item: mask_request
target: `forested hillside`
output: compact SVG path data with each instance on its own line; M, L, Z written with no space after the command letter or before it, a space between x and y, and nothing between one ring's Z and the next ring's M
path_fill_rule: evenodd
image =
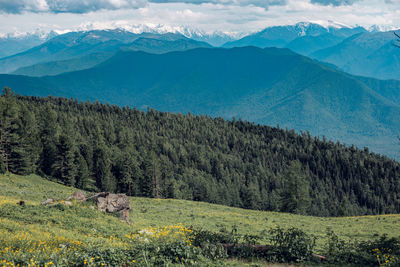
M218 118L158 112L150 109L146 112L135 109L64 99L14 96L10 89L5 89L0 99L0 170L20 174L37 173L66 184L85 189L124 192L136 196L178 198L216 203L245 208L292 212L324 216L394 213L400 212L400 166L398 162L376 154L313 137L306 133L299 135L292 131L262 126L239 120L228 121Z
M399 95L400 82L368 80L368 85L364 80L333 69L286 49L245 47L232 49L210 48L202 48L162 54L151 54L138 51L120 52L101 64L89 69L38 78L18 75L0 75L0 88L9 87L22 95L72 97L84 101L88 100L133 107L144 110L148 107L164 112L201 114L228 119L235 117L253 122L309 132L315 136L322 136L361 148L366 146L374 151L400 160L397 137L400 131L400 105L387 95Z

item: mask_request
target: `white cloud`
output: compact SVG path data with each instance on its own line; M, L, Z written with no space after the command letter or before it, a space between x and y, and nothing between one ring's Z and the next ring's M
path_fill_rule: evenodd
M158 3L178 3L199 4L204 4L208 3L224 5L249 6L250 5L259 7L268 8L269 6L276 5L284 5L286 4L286 0L149 0L149 2Z
M85 13L104 9L107 10L113 10L127 8L139 8L144 6L148 3L147 0L0 0L0 12L4 13L17 14L25 12L30 12L37 13L41 12L58 13Z
M360 0L311 0L311 3L319 4L324 5L331 5L336 6L347 5L351 5ZM389 0L385 0L387 1Z
M140 31L140 28L149 25L153 27L158 25L164 29L188 26L208 32L216 31L235 32L250 32L257 31L269 26L294 24L301 21L317 21L324 24L329 24L333 21L352 26L359 25L368 27L374 24L400 28L400 1L391 0L391 4L385 4L385 0L360 0L351 5L342 5L338 6L330 5L313 4L310 0L286 0L284 5L277 5L283 1L268 1L268 10L263 6L260 0L257 6L254 1L226 0L203 0L194 5L192 0L174 0L167 3L156 3L150 2L146 4L143 0L134 1L130 0L71 0L69 6L52 6L54 12L42 12L50 9L48 4L49 0L30 0L23 11L0 14L0 33L34 31L38 28L62 32L70 30L89 29L123 28ZM0 0L0 9L5 10L4 0ZM65 13L67 10L76 10L82 13ZM14 2L23 5L25 0L14 0ZM28 10L38 10L33 13ZM151 0L167 2L163 0ZM7 7L9 11L14 9ZM86 14L81 12L87 10ZM184 1L192 3L182 3Z

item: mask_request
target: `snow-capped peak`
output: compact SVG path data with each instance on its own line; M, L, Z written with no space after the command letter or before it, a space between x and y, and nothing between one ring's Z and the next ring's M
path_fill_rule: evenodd
M345 28L355 28L355 26L351 26L343 23L330 20L314 20L309 22L312 22L310 23L318 24L327 29L332 28L338 28L336 29Z
M29 32L21 32L17 31L10 33L6 33L0 34L0 38L11 39L22 39L33 38L37 39L46 40L53 37L58 34L57 32L53 31L45 31L41 29L36 29L36 30Z
M399 29L391 25L373 25L368 28L368 31L373 32L383 32L396 30Z

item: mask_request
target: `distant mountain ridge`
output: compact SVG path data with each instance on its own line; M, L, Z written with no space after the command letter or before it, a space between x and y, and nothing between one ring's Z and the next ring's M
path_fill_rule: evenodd
M360 27L351 28L343 27L338 28L336 27L325 27L315 23L301 22L294 25L276 26L268 27L263 30L253 34L248 35L238 40L226 43L222 46L227 48L245 46L255 46L263 48L266 47L275 47L282 48L284 47L297 38L306 36L310 37L314 37L322 35L329 35L344 39L345 38L358 33L368 31L364 28Z
M164 52L201 47L212 47L204 42L195 41L185 37L186 36L171 33L163 34L144 33L138 34L120 30L113 30L110 31L71 32L63 35L59 35L38 46L21 53L6 58L0 59L0 72L5 73L10 73L22 67L26 67L40 63L74 59L96 53L114 53L121 49L143 50L149 52ZM107 58L107 56L99 56L99 59ZM151 47L146 47L145 42Z
M294 25L269 27L259 32L249 35L237 40L224 44L223 47L239 47L253 45L261 48L268 47L288 48L298 53L336 66L340 69L351 74L382 79L400 79L400 49L392 45L396 37L392 30L388 31L381 31L389 28L376 26L370 27L368 30L362 27L341 27L323 26L313 23L298 23Z
M15 54L19 53L36 46L41 44L57 35L55 32L44 33L40 32L33 32L35 33L19 34L8 34L0 37L0 58L6 57Z
M35 78L13 75L0 75L0 87L9 86L21 94L44 96L50 95L72 97L82 100L97 100L122 106L129 105L143 109L150 107L163 111L178 112L190 112L228 118L236 117L264 124L281 126L306 131L319 136L324 135L329 138L360 146L369 146L373 151L394 157L400 156L395 146L400 128L400 103L389 98L400 91L400 81L382 81L357 77L338 71L286 49L270 48L243 47L230 49L204 48L161 54L150 54L143 52L121 52L93 68L49 77Z
M333 22L325 23L300 22L294 25L276 26L268 27L256 33L250 34L237 40L244 33L226 32L207 32L190 27L158 25L126 25L122 28L112 30L86 30L62 34L43 44L20 54L0 59L0 73L11 73L34 76L56 75L65 72L86 69L92 67L108 58L119 49L127 49L140 50L152 53L160 53L190 49L198 47L210 47L208 43L218 46L224 44L223 47L236 47L247 46L288 48L295 52L336 66L342 70L356 75L369 76L382 79L399 79L399 59L396 51L388 41L380 47L372 48L375 44L381 43L381 39L387 39L382 31L389 28L381 26L374 26L367 29L360 27L352 27ZM367 36L372 46L359 48L359 44L349 42L355 35ZM334 51L336 46L341 46L340 51L347 48L348 52ZM148 40L139 44L139 38L156 39L152 41ZM353 61L354 55L360 55L359 60ZM86 25L87 29L96 25ZM175 41L175 43L165 44L169 41ZM137 43L131 46L132 41ZM393 39L392 32L389 37ZM358 49L355 53L351 51Z
M59 61L54 61L36 64L29 66L20 68L13 72L13 74L24 75L36 77L60 74L66 72L88 69L97 65L113 56L118 50L129 51L142 51L150 53L164 53L172 51L179 51L202 47L211 47L209 44L185 38L180 39L171 34L167 34L160 36L145 34L149 37L139 37L131 43L122 44L109 51L103 51L94 53L80 57Z
M386 32L360 33L352 36L333 46L315 51L310 56L313 58L336 65L341 69L352 74L383 79L400 79L400 48L393 45L395 38L393 31Z

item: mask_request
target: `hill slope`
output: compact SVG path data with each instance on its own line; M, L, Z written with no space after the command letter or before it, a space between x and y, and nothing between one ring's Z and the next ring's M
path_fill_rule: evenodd
M114 53L124 48L134 50L143 49L149 52L160 52L180 50L197 47L211 47L208 43L191 40L182 35L169 33L165 34L156 34L148 33L136 34L121 30L108 30L96 31L78 32L72 32L57 36L42 44L26 51L15 55L0 59L0 67L1 73L9 73L15 71L20 68L38 64L38 63L59 61L62 60L75 59L95 53ZM75 70L79 69L79 62L84 62L84 58L75 64ZM103 57L97 57L97 63L100 63Z
M156 227L162 227L168 225L176 225L180 223L217 232L222 228L229 229L236 225L239 234L261 235L265 229L274 228L278 226L285 228L295 227L322 238L326 235L326 228L330 227L340 238L366 240L371 239L376 235L386 234L391 237L396 237L400 235L400 225L396 222L400 220L400 215L390 215L351 217L323 218L282 213L261 211L247 210L200 202L170 199L156 199L131 197L131 216L135 222L132 226L120 221L114 216L95 211L84 205L77 208L68 207L64 213L57 209L50 209L50 212L35 215L35 219L29 223L27 228L39 227L74 239L87 238L87 234L96 231L102 236L107 237L112 235L122 238L125 234L151 226ZM8 175L0 175L0 206L9 205L17 208L16 203L20 200L25 200L28 205L38 205L49 197L65 199L77 189L55 183L35 175L26 176ZM20 222L10 214L1 213L0 229L4 230L7 223L14 223L18 227ZM67 225L70 221L75 221L76 228L72 228ZM88 219L84 212L89 213L94 218ZM49 225L39 225L46 221ZM83 212L75 213L73 213L77 209ZM42 207L43 211L50 208ZM22 226L17 230L24 230Z
M17 53L20 53L31 48L39 45L43 43L58 34L54 33L56 32L51 32L47 34L36 33L32 33L20 36L16 36L8 35L0 38L0 58L1 58L13 55Z
M309 54L314 46L318 50L327 45L333 44L350 36L362 32L367 32L364 28L360 27L352 28L343 27L339 28L333 27L324 27L318 24L305 22L301 22L294 25L268 27L261 31L244 37L238 40L225 43L223 46L227 48L249 46L254 46L262 48L269 47L286 47L295 48L298 44L298 52L304 51L305 53ZM307 43L310 46L306 48Z
M95 53L80 57L67 60L57 61L53 61L20 68L13 72L13 74L24 75L36 77L61 74L61 73L81 70L88 69L100 63L105 61L114 55L117 49L115 51ZM211 47L210 45L200 42L184 38L173 40L165 40L162 38L153 36L152 38L144 37L137 38L134 42L118 46L118 49L126 51L144 51L150 53L164 53L172 51L178 51L187 50L200 47Z
M231 122L207 117L166 113L150 110L146 113L138 110L96 103L92 104L57 98L16 97L7 93L0 98L2 113L0 130L9 137L0 146L4 154L0 161L0 172L8 170L14 173L40 173L53 177L66 184L93 190L124 192L136 196L179 198L202 201L252 209L283 211L324 216L392 213L400 210L399 191L399 163L376 154L312 137L308 134L299 135L294 132L235 120ZM295 190L287 185L296 183ZM15 129L9 126L20 126Z
M352 74L378 78L381 79L400 79L400 49L392 45L395 38L393 31L388 32L362 33L348 38L334 46L319 50L311 54L311 57L323 61L334 64L343 70Z
M148 106L164 111L175 112L190 112L227 118L238 117L259 123L310 131L314 135L324 135L329 138L362 147L367 146L377 152L392 156L399 156L396 146L400 123L397 119L400 114L400 105L394 101L385 93L389 88L394 96L400 89L400 83L388 81L374 82L366 84L362 79L337 71L285 49L245 47L230 49L201 49L157 55L140 52L121 52L102 64L87 70L37 79L22 76L0 75L0 86L10 86L19 93L27 95L76 97L81 100L97 100L122 106L129 105L144 109Z

